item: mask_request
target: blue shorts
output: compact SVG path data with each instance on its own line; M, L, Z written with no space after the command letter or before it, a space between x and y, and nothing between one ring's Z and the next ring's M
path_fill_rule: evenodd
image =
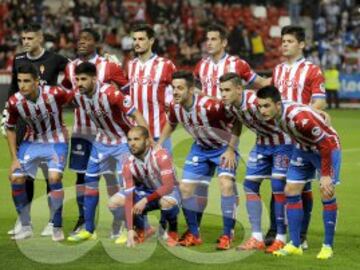
M90 157L93 142L94 141L79 137L74 137L74 135L71 139L70 157L69 166L70 169L78 173L85 173L86 171L88 162Z
M97 142L94 142L92 147L89 161L87 165L86 174L87 176L94 177L105 174L121 174L122 170L123 162L128 158L130 154L128 146L126 143L121 144L117 145L108 145Z
M214 149L206 149L195 143L193 143L190 152L187 157L184 165L182 181L185 182L197 182L207 184L211 181L211 179L214 175L216 168L218 176L222 176L226 175L235 178L236 172L236 168L232 169L222 166L220 158L222 154L227 150L227 145L222 147ZM236 153L237 162L238 164L238 153Z
M17 155L21 165L21 169L17 169L11 174L14 176L31 176L33 179L36 176L37 170L41 163L46 163L49 171L63 173L64 169L66 165L68 150L68 145L65 143L35 143L27 141L23 141L20 145Z
M263 145L258 145L258 144L254 146L249 155L246 172L246 179L251 180L258 180L274 178L285 178L286 176L290 161L294 146L292 145L279 145L275 146Z
M180 206L181 200L181 194L178 186L175 186L172 192L164 196L157 200L152 201L148 204L148 208L153 209L159 209L160 207L159 203L160 199L167 199L174 200L178 206ZM143 186L137 186L131 191L134 195L133 199L134 203L135 203L154 192L154 189L150 189ZM119 195L125 197L129 195L130 193L123 190L118 192Z
M321 159L320 154L312 151L305 151L294 147L294 149L291 160L287 175L287 182L292 183L305 183L310 181L315 178L316 172L317 170L320 174L321 166ZM341 150L338 149L333 151L331 156L332 160L331 177L334 184L339 184L340 182L339 176L340 172L341 160Z

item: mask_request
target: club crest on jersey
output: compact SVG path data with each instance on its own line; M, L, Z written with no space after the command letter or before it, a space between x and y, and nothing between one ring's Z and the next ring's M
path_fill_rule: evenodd
M130 108L131 106L131 101L130 96L126 96L123 101L123 106L126 108Z
M321 134L321 130L320 127L314 127L311 132L313 134L311 135L318 136Z

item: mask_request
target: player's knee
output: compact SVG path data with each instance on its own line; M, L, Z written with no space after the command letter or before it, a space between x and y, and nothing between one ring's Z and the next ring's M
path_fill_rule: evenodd
M123 196L121 196L117 194L116 194L111 197L110 198L108 202L108 208L111 209L115 209L119 207L121 207L125 205L125 197Z
M162 198L159 203L160 203L161 210L162 209L167 209L171 208L177 204L177 203L174 199L166 198Z
M227 196L235 195L234 194L234 181L231 177L227 176L224 176L220 177L220 186L221 194Z
M181 182L179 187L180 189L181 194L183 198L187 198L191 197L194 193L195 188L196 184L194 183L189 183Z

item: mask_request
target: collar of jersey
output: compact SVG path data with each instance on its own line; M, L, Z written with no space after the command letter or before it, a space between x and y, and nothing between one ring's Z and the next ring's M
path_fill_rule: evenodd
M44 54L46 50L43 48L42 52L38 55L40 56L33 57L29 55L31 54L27 53L26 52L26 57L31 60L36 60L41 58Z
M190 113L193 109L197 99L198 95L193 95L193 100L192 104L188 110L185 106L184 108L186 113Z
M222 57L217 61L219 62L215 62L213 58L210 56L210 58L215 65L216 65L222 62L222 61L229 55L225 52Z
M153 58L154 58L158 55L156 53L152 53L150 57L144 62L141 61L139 57L138 59L141 64L146 64L148 62L153 60Z
M303 56L302 56L293 63L292 64L286 63L287 64L285 65L290 67L296 64L298 64L303 61L305 61L305 57Z
M96 62L99 56L97 53L94 53L92 57L89 58L88 62L93 63L91 64L96 64Z

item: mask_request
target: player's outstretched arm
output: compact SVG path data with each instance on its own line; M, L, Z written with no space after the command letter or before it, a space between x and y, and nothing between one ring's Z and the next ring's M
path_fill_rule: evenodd
M16 133L15 129L6 128L7 137L8 145L11 158L12 161L10 169L10 175L15 169L20 168L20 164L17 157L16 152Z
M161 133L161 134L155 148L160 148L163 143L169 138L172 132L176 129L176 125L172 125L168 122L167 122L164 127L162 132Z
M238 121L236 121L233 126L231 131L232 135L227 148L226 151L222 154L221 159L225 167L230 167L228 168L235 169L236 167L236 155L235 153L237 149L239 140L239 137L241 133L242 127L242 123Z
M250 84L250 88L255 89L259 89L266 86L270 85L272 80L271 78L264 78L258 75L257 75L255 79L251 85Z

